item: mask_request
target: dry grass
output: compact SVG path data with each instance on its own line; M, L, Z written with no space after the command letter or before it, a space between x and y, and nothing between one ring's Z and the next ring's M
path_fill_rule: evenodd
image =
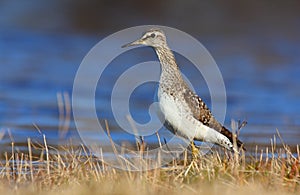
M168 166L146 171L126 171L113 168L106 163L104 156L97 158L91 155L84 146L75 146L71 144L55 148L48 145L46 137L43 135L43 143L33 143L28 137L27 150L23 153L15 150L13 139L11 145L11 149L0 156L0 194L41 194L45 195L50 194L75 194L172 194L234 194L289 194L300 194L300 157L299 146L296 147L296 152L292 153L288 146L282 142L282 148L277 148L275 138L270 147L263 150L258 150L251 156L246 157L244 153L238 154L232 154L222 150L207 154L198 159L192 168L191 161L186 158L188 154L187 150L182 158L174 159ZM60 139L64 139L68 129L70 118L70 103L66 94L62 95L58 94L58 98L61 123L60 128ZM142 138L137 145L137 153L146 152ZM147 160L140 158L141 164L147 165ZM0 142L4 134L4 130L0 130ZM37 130L40 131L36 125Z
M12 142L12 151L4 154L4 159L0 167L0 194L89 194L93 193L110 194L131 194L135 193L144 194L162 193L185 194L207 193L238 194L251 194L255 193L276 194L289 193L293 194L299 192L300 176L299 177L300 165L299 146L296 154L292 154L287 146L275 150L274 143L268 150L258 152L253 157L246 160L244 154L238 155L233 155L229 153L216 151L200 158L197 162L197 167L193 167L187 172L190 162L188 159L182 160L176 159L167 166L152 170L140 172L125 171L116 169L109 166L104 162L88 154L86 149L83 146L75 148L70 145L57 149L47 145L45 136L43 144L34 144L28 138L28 153L19 153L14 151L14 145ZM40 152L40 155L32 155L32 150Z

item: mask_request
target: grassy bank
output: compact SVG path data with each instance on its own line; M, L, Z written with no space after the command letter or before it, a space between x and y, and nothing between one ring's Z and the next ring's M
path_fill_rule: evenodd
M161 194L165 193L182 194L197 194L201 193L218 194L251 194L255 193L274 194L278 194L287 193L296 194L300 192L300 158L298 145L296 153L291 153L290 149L285 145L281 148L277 148L273 145L266 149L258 151L252 156L247 157L247 161L243 152L238 156L222 150L212 152L200 157L192 167L189 158L176 159L168 165L157 169L140 172L125 171L111 167L104 162L88 154L87 150L83 146L75 148L71 145L58 148L48 146L45 138L44 143L38 144L33 144L28 138L28 153L15 152L13 142L12 145L12 150L3 154L0 172L0 194L54 194L122 194ZM39 151L39 155L32 155L33 151Z

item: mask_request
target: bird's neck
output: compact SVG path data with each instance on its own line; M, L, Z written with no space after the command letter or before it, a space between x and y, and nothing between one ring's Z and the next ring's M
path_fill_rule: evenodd
M174 54L173 53L168 46L162 46L164 47L159 47L155 48L155 51L159 59L161 66L161 70L160 83L168 82L177 83L182 81L182 77L179 69L175 60Z

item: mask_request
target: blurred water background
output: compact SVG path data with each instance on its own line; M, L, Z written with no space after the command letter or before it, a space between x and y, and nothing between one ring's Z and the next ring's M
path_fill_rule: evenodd
M75 74L84 56L99 41L110 34L122 29L138 25L157 24L177 28L190 34L196 38L207 48L218 64L224 79L227 95L227 109L225 125L230 126L231 119L248 121L248 125L242 129L240 137L251 151L256 144L260 149L268 145L278 129L284 141L293 148L299 143L300 137L300 22L300 1L239 1L235 0L223 1L188 1L168 0L164 1L154 0L143 3L137 0L125 1L82 1L78 0L66 1L55 0L51 1L15 1L1 0L0 5L0 138L0 152L9 151L12 140L19 150L25 150L28 137L37 141L42 141L42 134L46 135L48 144L55 145L67 143L71 138L74 144L81 143L71 115L69 130L62 136L59 130L60 118L57 98L59 93L66 93L71 96ZM107 84L97 88L95 101L101 121L108 120L115 142L134 142L134 137L121 131L115 122L110 107L110 94L113 83L119 73L116 66L128 68L136 61L157 60L151 48L141 48L129 53L106 71L102 79ZM149 121L148 106L152 103L156 84L150 83L139 87L132 96L130 110L133 118L141 123ZM210 106L210 97L203 79L188 66L179 66L192 82L197 92ZM148 143L157 142L155 135L146 139ZM179 60L180 65L186 61Z

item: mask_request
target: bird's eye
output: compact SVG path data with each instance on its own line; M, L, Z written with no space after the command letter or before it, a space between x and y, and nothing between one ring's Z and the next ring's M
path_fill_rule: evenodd
M155 34L153 33L150 35L153 39L155 36Z

